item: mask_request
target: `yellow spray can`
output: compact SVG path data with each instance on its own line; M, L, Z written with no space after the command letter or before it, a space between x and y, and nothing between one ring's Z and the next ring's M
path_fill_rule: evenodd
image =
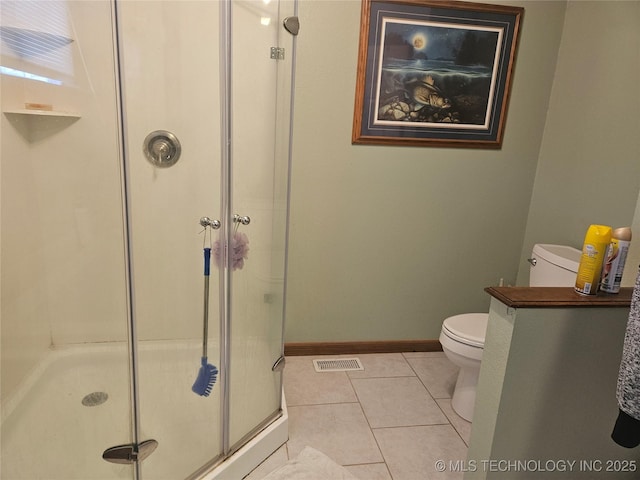
M596 295L601 277L602 268L605 260L607 251L611 242L612 232L612 228L608 226L598 225L590 225L586 233L580 262L576 278L575 291L584 295Z

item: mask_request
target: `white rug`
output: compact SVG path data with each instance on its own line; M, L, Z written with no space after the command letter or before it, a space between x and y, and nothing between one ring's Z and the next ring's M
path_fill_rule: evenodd
M319 451L307 446L302 450L298 456L272 472L263 478L263 480L359 480L344 468Z

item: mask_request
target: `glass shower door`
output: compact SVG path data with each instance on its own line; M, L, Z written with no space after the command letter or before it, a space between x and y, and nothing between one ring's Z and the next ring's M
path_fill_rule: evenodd
M281 368L285 365L278 363L283 351L283 319L289 158L291 79L293 53L293 36L283 28L283 19L295 14L293 1L253 1L232 1L231 80L232 100L230 222L232 266L229 273L231 338L229 364L230 369L229 444L231 450L236 449L281 413Z
M208 229L206 239L199 221L201 217L220 218L220 170L219 5L217 1L158 1L121 1L117 3L129 182L130 210L139 400L139 440L153 439L158 442L157 450L142 462L140 467L144 480L184 478L222 454L221 391L217 383L209 397L199 396L191 390L201 365L204 316L204 247L210 248L217 238L217 232ZM212 257L207 300L209 305L207 346L209 362L219 367L219 308L220 284L216 260ZM169 144L179 147L179 153L170 149Z
M169 1L117 2L131 232L139 401L139 442L151 438L158 442L157 450L140 465L143 479L183 478L235 451L281 412L281 372L275 366L282 354L285 253L289 156L292 38L282 27L282 18L293 14L294 2L263 1ZM210 396L199 396L190 389L199 373L204 321L208 322L207 350L209 362L221 370ZM149 146L149 137L175 139L180 145L180 156L158 166L147 151L163 156L167 153ZM204 287L204 248L212 247L208 288ZM203 231L200 218L221 219L221 229ZM272 55L272 49L287 51L284 58ZM229 29L221 26L228 18L234 20ZM208 308L208 318L204 318L205 302Z

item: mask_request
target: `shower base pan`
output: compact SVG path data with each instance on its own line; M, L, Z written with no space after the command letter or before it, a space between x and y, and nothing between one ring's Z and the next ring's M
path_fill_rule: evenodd
M105 449L131 442L131 426L128 356L125 344L102 344L94 346L83 346L52 349L46 358L2 406L2 477L14 480L31 480L35 478L54 480L112 480L133 478L133 466L106 462L101 456ZM215 452L220 452L220 397L215 385L210 397L200 397L190 390L197 373L201 352L199 343L177 342L150 342L139 349L140 422L142 440L153 439L158 440L158 448L140 464L142 480L159 480L185 478L210 461ZM286 441L288 419L283 398L283 414L233 455L206 474L196 477L205 480L242 478Z

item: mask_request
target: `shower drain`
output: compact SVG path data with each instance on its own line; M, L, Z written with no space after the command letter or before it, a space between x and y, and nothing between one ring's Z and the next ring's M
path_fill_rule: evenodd
M93 392L88 394L82 399L82 403L84 406L91 407L100 405L106 402L108 398L108 394L104 392Z

